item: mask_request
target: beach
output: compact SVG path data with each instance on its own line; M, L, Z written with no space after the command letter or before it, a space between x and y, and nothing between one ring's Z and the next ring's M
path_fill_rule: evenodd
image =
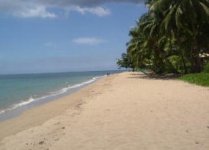
M64 150L68 149L73 150L209 150L209 88L194 85L175 79L162 79L150 78L141 73L125 72L106 76L72 94L60 98L50 102L30 109L26 111L19 116L12 119L0 122L0 150Z

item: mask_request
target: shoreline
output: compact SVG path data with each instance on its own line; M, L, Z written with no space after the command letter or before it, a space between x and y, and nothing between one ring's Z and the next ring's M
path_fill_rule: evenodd
M14 104L11 106L5 109L0 111L0 122L12 119L19 116L20 115L24 112L33 108L34 107L38 107L41 105L54 101L63 97L68 96L91 84L104 77L106 76L104 75L102 76L96 76L91 79L76 84L71 86L65 87L57 91L53 92L50 93L52 94L41 96L43 97L33 98L32 99L30 98L29 100L20 102L21 103Z
M197 86L176 80L156 79L149 78L140 73L123 72L105 77L87 86L72 94L51 102L29 110L25 112L19 117L0 123L0 149L5 150L15 149L20 150L44 150L48 149L53 150L64 150L68 147L76 150L121 149L130 149L134 150L143 149L154 149L165 150L172 149L195 150L199 149L204 150L209 150L209 103L208 99L209 95L209 89L204 87Z
M62 113L66 110L76 106L80 104L81 102L81 95L86 94L88 95L88 93L91 88L95 83L100 81L101 80L106 79L104 78L108 76L101 76L95 78L97 79L90 83L88 83L80 87L73 89L72 90L67 92L60 95L58 95L51 99L47 99L47 100L42 102L38 102L38 103L22 110L21 109L23 108L18 108L21 110L14 110L14 115L12 111L11 116L6 116L6 118L1 120L0 121L0 141L4 138L10 135L15 134L20 131L25 130L32 127L37 126L42 124L48 120ZM34 118L33 117L34 115L38 115L38 117ZM21 123L21 120L24 120L24 123ZM8 131L9 132L4 132L4 130ZM112 76L116 74L113 74L109 76ZM54 107L59 106L56 108ZM33 118L33 120L30 119ZM15 128L12 127L15 126Z

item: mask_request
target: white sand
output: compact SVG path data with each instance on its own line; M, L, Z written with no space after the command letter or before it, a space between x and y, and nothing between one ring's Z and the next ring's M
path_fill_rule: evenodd
M33 109L26 112L21 116L6 122L0 123L0 137L2 140L0 146L0 150L209 150L209 88L197 86L175 80L165 80L145 78L142 74L130 73L121 73L104 78L72 95L61 98L61 99Z

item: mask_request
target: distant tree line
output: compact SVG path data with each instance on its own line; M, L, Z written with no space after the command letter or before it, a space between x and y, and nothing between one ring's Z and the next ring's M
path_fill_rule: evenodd
M135 27L130 30L130 40L127 44L127 50L117 62L118 66L126 68L138 69L141 68L153 70L156 74L167 73L179 73L183 74L201 72L204 65L208 62L209 50L209 0L149 0L145 2L148 8L148 12L141 16L137 23Z

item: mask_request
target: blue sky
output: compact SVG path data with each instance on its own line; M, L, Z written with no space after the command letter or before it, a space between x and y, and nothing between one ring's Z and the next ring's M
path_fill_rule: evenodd
M126 49L126 43L129 39L128 34L130 28L134 26L136 21L146 10L145 5L139 0L132 0L125 2L127 0L116 0L112 0L111 3L104 3L106 0L81 0L76 2L72 0L60 0L61 3L57 3L52 0L38 1L40 0L26 1L18 0L14 1L10 0L0 0L0 70L0 74L21 73L57 72L92 70L100 70L117 69L116 61Z

